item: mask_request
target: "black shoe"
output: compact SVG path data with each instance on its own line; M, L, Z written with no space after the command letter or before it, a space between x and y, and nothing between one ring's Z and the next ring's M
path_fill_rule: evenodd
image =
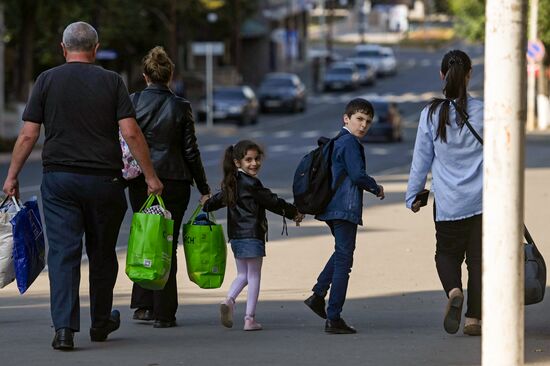
M150 309L143 308L139 308L134 312L133 317L133 319L137 320L146 321L150 321L154 320L153 313L154 312Z
M155 328L168 328L177 326L177 324L175 320L167 321L159 320L155 320L153 326Z
M90 333L91 341L96 342L102 342L106 340L108 335L120 327L120 312L117 310L112 310L110 318L105 326L100 328L90 328Z
M71 329L67 328L61 328L56 331L54 338L52 342L52 348L60 350L72 350L74 347L73 337L74 339L74 333Z
M336 320L327 320L326 323L325 328L325 332L333 334L353 334L357 333L356 329L350 326L349 327L341 317L340 319Z
M319 316L324 319L327 319L327 316L325 308L325 302L324 298L314 293L314 294L304 301L304 302L313 312Z

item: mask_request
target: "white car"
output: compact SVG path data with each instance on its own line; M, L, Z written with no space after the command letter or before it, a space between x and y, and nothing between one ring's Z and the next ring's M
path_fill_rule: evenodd
M358 45L355 49L356 53L355 58L364 60L375 67L378 75L394 75L397 71L397 62L393 50L389 47L383 47L379 45Z

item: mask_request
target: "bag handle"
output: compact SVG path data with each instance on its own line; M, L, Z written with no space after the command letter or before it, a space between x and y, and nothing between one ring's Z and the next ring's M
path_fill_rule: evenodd
M141 212L145 209L150 208L153 204L155 200L156 199L161 207L164 209L166 209L163 201L160 195L150 194L146 201L145 202L140 209L139 212Z
M473 127L469 121L469 116L467 112L461 110L453 99L446 99L452 103L455 108L464 119L464 121L466 125L471 132L481 145L483 145L483 140L477 132ZM528 243L531 244L535 244L532 237L529 232L525 224L523 225L524 231L524 236Z
M4 200L0 203L0 207L3 207L7 202L10 199L10 197L13 202L18 212L19 211L21 210L21 205L15 197L16 196L8 196L10 195L6 196Z
M195 220L198 215L202 210L202 205L198 204L196 208L187 223L187 224L191 225ZM205 212L208 216L208 217L211 222L216 223L216 220L213 212Z

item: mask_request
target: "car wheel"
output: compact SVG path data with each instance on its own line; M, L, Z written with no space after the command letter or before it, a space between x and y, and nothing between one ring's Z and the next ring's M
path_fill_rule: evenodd
M304 99L301 104L300 112L303 113L306 111L307 107L307 103Z

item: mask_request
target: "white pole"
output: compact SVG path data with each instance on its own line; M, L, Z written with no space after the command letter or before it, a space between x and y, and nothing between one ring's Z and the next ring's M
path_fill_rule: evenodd
M327 51L327 43L325 25L325 0L319 0L319 7L320 11L319 24L320 40L323 45L323 51L319 60L319 71L318 84L316 87L318 91L322 91L324 87L324 76L326 65L326 55L323 53Z
M527 82L527 120L526 127L528 131L532 131L536 128L535 105L536 92L535 91L536 86L535 67L537 63L531 58L529 58L529 70ZM537 40L538 5L538 0L530 0L529 21L529 40L533 41ZM541 70L538 72L542 72L542 68Z
M524 358L523 240L524 147L525 131L525 58L526 0L488 0L486 4L486 17L484 109L484 129L485 143L484 147L483 244L483 307L482 366L522 366ZM505 76L507 88L501 87Z
M0 137L6 137L6 121L4 117L5 111L5 92L4 85L5 75L5 71L4 52L5 48L3 39L4 39L5 28L4 17L4 5L0 2Z
M212 43L208 42L206 44L206 108L207 112L206 121L207 128L213 128L213 59Z

